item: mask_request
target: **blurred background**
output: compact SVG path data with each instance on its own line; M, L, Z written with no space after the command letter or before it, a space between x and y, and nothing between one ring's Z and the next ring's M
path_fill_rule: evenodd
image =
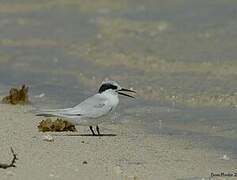
M137 91L136 102L123 98L119 107L120 117L116 122L123 123L135 123L140 125L143 133L166 134L175 136L179 138L191 138L197 142L197 146L212 147L233 153L237 153L237 123L236 119L237 95L237 4L237 0L112 0L10 0L0 0L0 95L5 95L11 87L19 87L22 83L30 86L31 101L34 106L43 107L65 107L74 105L97 91L101 81L107 78L117 81L125 87L131 87Z

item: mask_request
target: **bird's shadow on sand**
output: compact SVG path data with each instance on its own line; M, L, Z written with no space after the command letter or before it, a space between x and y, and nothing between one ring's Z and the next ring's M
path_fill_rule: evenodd
M115 134L102 134L98 135L88 134L51 134L54 136L84 136L99 137L107 137L118 136Z

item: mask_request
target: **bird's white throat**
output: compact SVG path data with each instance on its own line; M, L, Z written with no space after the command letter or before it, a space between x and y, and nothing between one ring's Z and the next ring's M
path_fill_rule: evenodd
M107 90L102 93L100 94L103 96L107 99L107 103L111 105L112 107L113 105L113 109L118 105L119 101L118 93L116 91L112 90Z

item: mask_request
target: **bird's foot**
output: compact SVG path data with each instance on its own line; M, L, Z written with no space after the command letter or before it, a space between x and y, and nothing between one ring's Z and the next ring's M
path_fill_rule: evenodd
M91 131L93 136L97 136L96 135L94 131L92 126L89 126L89 127Z
M102 136L102 134L101 134L98 126L97 124L96 129L97 134L95 133L92 126L89 126L89 127L91 131L93 136Z
M98 136L102 136L102 134L100 132L98 124L96 127L97 134Z

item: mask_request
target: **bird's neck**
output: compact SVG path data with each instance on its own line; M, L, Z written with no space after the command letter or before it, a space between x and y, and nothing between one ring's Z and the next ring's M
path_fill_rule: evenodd
M118 93L117 92L108 90L108 91L103 92L103 94L108 100L108 102L109 100L111 104L117 105L119 102Z

